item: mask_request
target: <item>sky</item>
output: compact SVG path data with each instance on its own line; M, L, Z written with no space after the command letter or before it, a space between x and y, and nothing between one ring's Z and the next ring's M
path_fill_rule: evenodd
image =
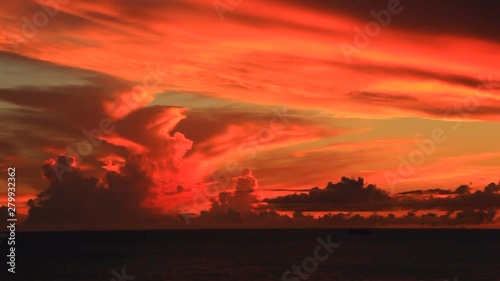
M500 201L500 77L500 41L497 3L485 1L346 1L214 0L152 1L113 0L100 3L74 0L29 1L23 0L0 3L0 164L2 171L16 167L16 208L25 228L39 230L216 227L337 227L360 226L393 227L500 227L497 211ZM7 187L0 191L0 205L7 205ZM7 173L1 173L2 182L7 182Z

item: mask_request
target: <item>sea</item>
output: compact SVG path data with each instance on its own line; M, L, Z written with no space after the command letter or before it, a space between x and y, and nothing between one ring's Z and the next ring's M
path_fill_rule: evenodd
M283 280L298 281L305 280L346 281L391 280L426 281L477 281L481 280L500 281L500 230L458 229L374 229L370 231L349 231L345 229L228 229L224 230L167 230L121 231L49 232L20 232L16 234L16 262L14 274L8 272L3 261L1 280L48 281L187 281L195 280L220 281L253 280ZM7 249L2 242L2 260L7 261Z

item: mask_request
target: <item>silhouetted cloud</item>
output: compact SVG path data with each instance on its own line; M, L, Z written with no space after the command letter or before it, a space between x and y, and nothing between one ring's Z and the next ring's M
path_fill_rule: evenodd
M310 189L308 193L294 194L272 198L267 198L262 201L269 203L272 208L284 211L380 211L403 210L441 210L454 212L461 211L468 212L478 210L496 210L500 204L500 184L491 183L485 187L482 191L478 190L474 192L470 192L470 187L466 185L461 185L453 191L438 188L426 190L416 190L398 193L391 195L373 185L363 186L362 179L354 180L343 177L341 182L335 184L329 183L329 185L323 189L315 188Z
M329 214L321 216L318 220L322 225L332 225L355 226L373 227L394 226L408 226L412 225L429 226L447 226L470 225L475 225L491 223L493 222L497 212L493 209L487 210L471 210L454 212L450 212L443 215L439 215L431 212L418 215L411 211L404 215L398 217L393 214L389 214L385 216L374 214L369 216L353 215L341 213L337 214Z
M73 157L61 156L54 160L47 160L42 167L44 176L50 184L48 188L38 194L36 198L27 202L30 208L28 218L23 226L28 228L57 230L70 229L105 229L151 227L156 223L160 223L159 217L154 210L142 206L152 186L152 182L138 164L132 160L122 167L119 174L114 172L108 172L102 182L98 178L85 176L77 166ZM63 181L59 181L58 172L67 171L61 176Z
M323 189L316 187L310 189L308 193L295 194L277 197L278 198L267 198L263 200L279 210L294 210L309 211L332 210L338 210L347 209L354 204L378 202L385 202L393 200L388 193L372 184L365 186L362 177L357 180L351 179L346 177L342 177L341 181L335 184L331 182Z
M240 177L237 178L235 182L234 189L232 192L223 191L218 194L218 198L213 199L210 209L207 211L202 211L201 216L196 219L202 221L206 220L225 221L241 221L256 215L257 213L255 209L256 204L260 202L259 198L253 193L258 187L258 183L255 177L254 178L250 169L244 169L241 173Z

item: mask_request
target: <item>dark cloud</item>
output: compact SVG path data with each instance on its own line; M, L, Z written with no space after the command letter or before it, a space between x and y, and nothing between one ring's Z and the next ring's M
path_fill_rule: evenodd
M35 199L29 201L29 215L23 226L28 229L49 229L53 230L74 229L109 229L132 228L185 227L309 227L330 226L339 227L362 226L366 227L419 225L426 226L453 226L487 224L495 221L496 211L500 201L500 184L491 183L481 191L470 192L469 186L463 185L454 190L433 189L429 191L411 191L397 196L410 196L405 199L390 196L384 191L373 185L365 185L362 179L355 180L343 177L339 183L334 184L330 182L324 189L313 188L306 194L299 195L295 194L261 201L254 192L259 185L250 170L244 170L236 181L232 192L222 191L213 200L210 208L193 218L190 214L181 214L191 217L188 226L183 218L160 214L157 210L147 207L143 204L150 194L155 182L141 167L141 156L130 157L125 165L121 167L119 173L109 172L101 179L86 176L76 166L75 160L70 157L61 156L55 160L46 161L42 167L44 176L49 183L49 187L37 195ZM331 213L315 218L302 212L318 210L315 206L328 207L321 210L330 211L345 209L351 211L370 210L381 210L382 204L393 209L409 210L442 209L447 211L444 215L432 212L417 214L414 210L398 217L392 214L363 216L357 214ZM293 217L278 214L275 210L294 210ZM431 197L426 199L414 198L409 195L419 195L426 194ZM62 175L61 181L57 173L68 169L73 170ZM175 193L185 192L183 187L178 185ZM433 195L449 196L445 198L432 198ZM261 203L268 202L267 206Z
M321 211L332 210L340 210L345 209L354 204L363 203L383 202L384 204L392 199L387 192L371 184L365 186L362 177L357 180L351 179L346 177L342 177L341 181L335 184L331 182L323 189L316 187L310 189L308 193L295 194L277 197L278 198L267 198L263 200L279 210Z
M469 194L471 190L471 188L467 185L462 185L458 187L453 191L448 189L434 188L435 189L420 190L413 190L402 192L396 193L399 195L429 195L433 194L440 195L464 194Z
M463 104L469 102L465 97L457 106L462 106L457 109L452 107L457 103L450 100L445 103L441 104L429 101L424 101L417 104L409 105L411 104L394 104L393 106L398 108L407 109L428 114L428 115L442 118L446 117L450 118L463 119L479 118L487 120L498 120L500 109L500 102L494 99L482 100L478 99L478 107L474 110L467 110Z
M256 215L255 206L260 201L254 193L258 186L258 182L249 169L244 169L241 173L240 177L238 177L235 183L233 192L224 191L219 193L218 198L213 200L212 203L211 208L207 211L202 212L199 220L204 220L214 218L217 220L223 220L227 219L232 220L238 220L248 218Z
M412 1L400 0L403 10L400 14L392 16L390 27L400 29L412 33L418 32L439 35L452 35L473 37L497 42L500 41L500 36L497 31L499 30L500 24L497 11L500 10L500 6L499 2L489 1L447 0L438 2L434 1ZM354 18L362 22L368 22L374 20L369 11L379 11L387 8L388 1L351 1L347 0L333 1L326 1L316 0L303 2L299 0L285 1L282 0L284 4L301 6L323 12L327 12Z
M75 159L71 157L61 156L54 160L46 161L42 166L44 176L51 185L38 194L36 198L29 201L29 213L23 227L30 229L66 230L71 229L106 229L151 227L155 224L161 224L160 218L154 210L145 208L141 205L146 198L153 184L151 180L132 159L118 173L112 172L107 173L102 181L95 177L88 177L76 166Z
M496 215L496 210L492 209L487 210L472 210L453 212L449 212L443 215L439 215L431 212L419 215L411 211L404 215L398 217L393 214L389 214L385 216L374 214L366 217L358 214L354 215L342 213L336 214L328 214L318 218L319 223L329 225L358 226L369 227L392 226L406 226L410 225L431 226L456 226L485 224L494 222L494 219Z
M367 64L360 63L354 64L346 64L342 62L326 61L325 63L332 66L345 69L353 70L360 73L375 75L386 75L401 78L407 78L426 79L438 81L451 84L459 85L475 89L482 87L487 83L492 89L500 89L500 81L493 80L489 81L485 81L478 77L472 77L450 73L438 72L401 66L394 66ZM484 78L489 80L489 77ZM382 92L377 94L383 94Z
M446 190L438 188L434 188L436 189L420 190L414 190L397 193L397 194L402 195L419 195L432 194L447 195L454 194L456 193L450 190Z
M496 99L492 97L475 96L465 97L458 102L454 99L449 99L445 100L445 96L439 101L424 99L419 99L406 94L395 94L375 92L350 92L348 97L359 102L359 101L368 102L372 104L403 109L411 111L422 112L432 116L456 118L493 118L497 119L500 111L500 102ZM490 94L500 89L500 83L497 81L490 82L471 80L471 84L475 85L475 89L477 93ZM467 109L470 105L476 106L475 108ZM457 108L457 104L462 107Z
M400 208L398 209L415 210L447 210L452 211L465 210L488 209L492 208L495 209L500 205L500 200L499 185L497 184L491 183L482 190L478 190L474 192L470 192L468 186L463 185L459 187L454 191L435 190L430 192L423 191L422 194L431 194L425 198L403 197L393 202L392 206L387 206L386 210Z
M496 209L500 204L500 184L491 183L481 191L470 192L470 187L466 185L461 185L453 191L436 188L428 190L416 190L399 193L391 196L386 192L373 185L363 186L360 178L357 181L343 177L342 181L336 184L329 183L323 190L317 187L308 190L308 193L293 194L274 198L267 198L262 201L269 203L272 208L284 211L379 211L402 210L443 210L448 211ZM427 196L422 198L419 196Z
M61 118L67 122L74 125L86 128L93 128L97 126L101 120L107 116L102 102L107 99L111 100L113 94L121 88L110 89L107 87L92 85L90 86L68 86L41 88L31 87L26 87L14 89L0 89L0 100L12 103L18 105L35 109L43 110L43 114L57 118ZM124 86L121 90L127 89Z

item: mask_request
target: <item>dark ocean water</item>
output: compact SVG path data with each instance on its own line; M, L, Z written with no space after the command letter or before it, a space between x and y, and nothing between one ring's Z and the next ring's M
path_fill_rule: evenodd
M307 273L307 279L303 279L296 275L288 275L286 280L351 280L457 280L481 280L500 281L500 230L400 230L378 229L367 235L348 235L345 230L296 229L292 230L205 230L66 232L17 233L16 278L3 280L48 281L90 281L109 280L118 281L133 280L137 281L230 280L283 280L281 275L295 264L301 266L305 258L314 256L318 237L327 240L328 235L341 245L311 273ZM117 278L113 275L112 270L120 276L123 267L128 278ZM2 264L6 260L4 243L2 243Z

